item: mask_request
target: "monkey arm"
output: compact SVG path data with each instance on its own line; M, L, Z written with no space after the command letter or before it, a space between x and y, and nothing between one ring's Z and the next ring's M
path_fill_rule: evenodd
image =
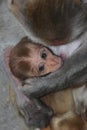
M87 43L83 43L83 45L79 47L77 52L72 55L71 57L66 60L63 66L60 70L58 70L55 72L45 77L41 77L29 80L28 79L24 82L25 84L22 90L26 95L31 95L37 97L42 96L51 92L55 92L69 87L80 85L86 82L87 82Z

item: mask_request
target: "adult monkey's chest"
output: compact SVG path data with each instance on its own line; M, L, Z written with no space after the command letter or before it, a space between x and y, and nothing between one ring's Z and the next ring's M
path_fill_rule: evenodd
M55 54L63 57L64 59L72 55L75 50L78 49L81 44L81 43L80 39L78 39L70 43L64 44L66 45L53 46L49 46Z

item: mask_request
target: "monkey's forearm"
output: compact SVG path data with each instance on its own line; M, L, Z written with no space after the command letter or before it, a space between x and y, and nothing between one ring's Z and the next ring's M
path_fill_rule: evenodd
M65 64L60 68L62 69L58 70L50 75L45 77L39 78L37 78L33 80L32 81L28 80L25 81L25 86L24 84L23 90L25 94L35 96L37 97L42 96L51 92L55 92L59 90L61 90L65 88L71 87L83 84L83 83L87 82L87 44L83 45L85 46L80 47L78 51L65 61Z

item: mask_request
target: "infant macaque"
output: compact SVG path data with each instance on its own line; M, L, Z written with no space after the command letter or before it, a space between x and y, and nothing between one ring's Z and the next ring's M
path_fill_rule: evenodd
M9 60L9 64L11 71L15 77L19 79L22 82L24 80L31 78L42 76L46 76L46 75L55 71L61 67L63 63L63 59L61 56L57 56L48 48L39 44L35 44L32 42L27 38L23 38L11 51ZM41 98L42 101L46 103L46 105L52 108L54 113L54 114L50 122L49 127L45 128L48 130L85 130L87 129L86 124L79 115L80 113L81 114L79 110L84 106L80 106L80 101L79 104L80 108L78 108L76 95L77 95L78 88L76 89L66 89L66 90L50 94ZM76 107L79 114L74 113L76 112ZM24 116L28 116L28 112L27 114ZM83 116L85 113L84 111ZM24 87L26 86L21 86ZM27 108L28 110L28 105ZM84 88L83 86L82 88ZM34 109L36 109L35 107ZM27 92L27 89L26 90ZM38 113L37 114L38 116Z

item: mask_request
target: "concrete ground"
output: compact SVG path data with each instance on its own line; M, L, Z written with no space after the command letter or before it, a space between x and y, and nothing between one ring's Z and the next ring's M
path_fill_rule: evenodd
M32 128L27 128L24 121L18 114L17 110L13 104L11 100L9 103L8 99L9 95L9 85L13 85L12 81L11 81L6 73L5 68L4 68L0 57L0 130L32 130ZM0 56L2 55L4 48L5 48L10 45L15 45L24 35L25 37L25 34L22 28L21 27L21 26L13 15L9 12L7 4L7 0L0 0Z

